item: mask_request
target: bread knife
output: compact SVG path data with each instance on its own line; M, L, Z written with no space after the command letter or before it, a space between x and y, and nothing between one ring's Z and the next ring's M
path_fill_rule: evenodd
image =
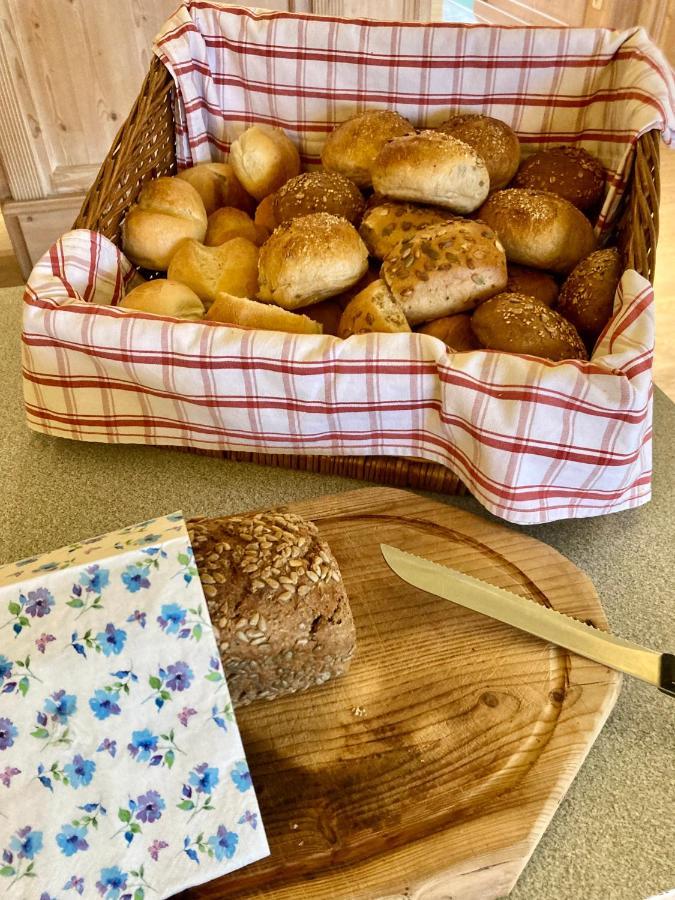
M382 554L387 564L398 577L417 588L475 611L574 652L582 656L655 685L663 692L675 697L675 656L669 653L660 653L599 630L579 620L453 569L406 552L386 544L379 544Z

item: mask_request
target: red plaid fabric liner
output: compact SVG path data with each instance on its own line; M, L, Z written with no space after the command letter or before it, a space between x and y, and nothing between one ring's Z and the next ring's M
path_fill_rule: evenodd
M634 507L649 500L651 477L651 369L654 335L651 285L634 271L625 272L617 292L614 315L589 362L553 363L533 357L486 351L450 354L438 339L418 334L356 336L344 341L328 336L289 335L130 313L117 309L134 269L111 241L82 229L64 235L37 264L27 284L23 336L24 392L28 426L43 433L83 440L300 454L412 456L440 463L454 470L487 509L512 522L533 523L601 514ZM325 133L355 111L370 107L392 106L422 127L441 121L449 109L479 110L508 121L519 134L525 151L571 141L599 155L610 172L611 185L598 230L611 226L637 136L658 127L670 143L675 126L672 73L643 31L513 28L345 20L189 2L181 7L157 39L156 50L178 83L176 148L180 166L226 157L230 143L251 122L280 125L296 140L306 165L316 164Z

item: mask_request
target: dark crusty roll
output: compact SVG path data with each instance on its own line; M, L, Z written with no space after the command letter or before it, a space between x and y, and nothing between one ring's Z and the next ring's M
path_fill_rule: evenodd
M584 345L574 326L559 314L533 297L515 293L500 293L479 306L472 316L471 323L474 332L485 348L532 355L558 361L570 359L584 360L588 358Z
M442 340L452 352L464 352L482 348L471 326L471 315L461 313L453 315L447 316L436 319L414 330L420 333L427 334Z
M509 262L557 273L566 273L597 247L590 221L570 202L551 192L521 188L509 188L492 194L479 210L478 217L495 231L505 250Z
M343 217L353 224L360 220L365 206L364 198L357 186L348 178L336 172L305 172L289 180L274 194L273 207L273 215L278 225L297 217L318 212L324 212Z
M233 704L243 706L257 699L272 699L319 685L346 672L355 648L355 628L349 604L336 559L312 522L288 511L278 510L226 517L188 519L187 525Z
M547 191L560 195L581 210L591 209L601 200L604 192L606 173L601 162L582 148L567 146L561 146L536 153L523 162L514 180L514 187L530 188Z
M507 267L508 281L505 289L507 292L520 293L534 297L550 307L554 305L559 293L558 285L554 277L545 272L511 263Z
M607 248L593 253L577 265L562 286L556 307L559 313L573 323L588 346L592 347L612 315L615 293L624 268L617 248Z

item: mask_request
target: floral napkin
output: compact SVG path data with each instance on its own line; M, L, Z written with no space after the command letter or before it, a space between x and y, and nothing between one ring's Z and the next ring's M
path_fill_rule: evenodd
M83 897L130 900L168 896L251 863L269 852L183 517L176 513L0 568L0 893L1 897L49 900Z

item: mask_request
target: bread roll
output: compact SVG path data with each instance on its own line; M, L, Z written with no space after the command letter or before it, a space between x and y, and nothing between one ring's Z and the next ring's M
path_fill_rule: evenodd
M300 173L300 159L298 150L282 129L262 124L252 126L242 133L239 138L232 143L230 150L230 162L237 177L246 191L259 201L276 190L288 180Z
M420 333L427 334L440 339L447 345L450 350L457 352L469 351L482 348L471 326L471 316L467 314L456 314L436 319L414 330Z
M414 232L433 224L447 222L453 218L453 214L439 207L421 206L395 201L382 201L366 210L359 228L359 232L372 256L382 260L401 243L403 239L411 236Z
M204 314L204 306L197 294L188 287L176 281L165 279L157 279L143 283L136 287L127 294L119 305L122 308L160 315L195 320L201 319Z
M594 252L576 266L562 286L558 300L557 311L575 326L588 346L592 348L613 313L614 297L623 269L621 258L617 249L609 248Z
M140 192L137 202L129 209L122 227L122 241L124 254L135 264L152 270L166 270L177 245L187 237L201 242L206 235L207 217L201 197L194 187L186 181L176 177L160 177L147 183Z
M274 203L276 194L274 193L266 196L257 206L255 212L254 221L257 226L265 230L270 234L272 233L279 223L277 222L274 211Z
M312 172L301 174L289 180L274 194L273 213L276 222L280 224L303 215L319 212L325 212L344 217L353 224L360 220L365 204L362 194L352 181L339 173L329 172Z
M498 119L475 113L458 113L453 115L434 129L459 139L472 147L484 162L488 170L491 190L497 190L505 187L512 179L517 172L520 160L520 144L517 135L507 124Z
M419 133L396 138L385 144L376 159L372 169L373 185L377 192L389 198L434 204L448 208L457 213L469 213L476 209L487 197L490 185L488 172L484 162L469 145L441 132L427 130Z
M534 297L552 308L558 298L559 289L556 280L549 274L542 271L517 265L512 263L507 265L507 273L508 277L505 292L520 293Z
M568 272L582 259L594 250L596 242L590 222L580 211L565 199L549 192L527 189L511 188L492 194L478 212L478 216L497 233L510 262L558 273Z
M514 293L501 293L480 305L473 314L471 324L478 339L486 348L543 357L556 361L568 359L584 360L588 358L584 345L574 326L559 314L534 298Z
M347 672L356 646L355 626L337 562L313 523L289 512L274 511L212 519L187 519L187 524L231 699L236 707L261 699L269 700L320 685Z
M220 292L211 306L206 317L207 320L239 325L251 328L301 334L322 334L322 326L306 316L292 313L275 306Z
M223 207L212 213L209 217L205 241L206 246L218 246L235 237L243 237L259 246L268 238L269 232L259 226L242 210L232 207Z
M500 243L489 227L480 222L457 219L441 225L433 225L419 231L404 241L385 260L382 267L382 276L410 323L414 324L469 310L482 300L504 289L507 277L505 255Z
M258 264L258 248L245 238L237 237L217 247L207 247L195 241L184 241L176 251L169 266L168 277L190 287L202 300L207 308L221 291L243 297L255 296L258 286L257 268Z
M321 161L326 170L340 173L350 179L360 188L366 188L372 185L371 170L376 157L386 142L401 135L414 134L415 130L409 121L394 111L393 110L368 110L354 116L338 125L327 137L321 153Z
M376 332L396 333L401 332L410 332L410 327L401 309L391 295L385 283L380 279L371 284L363 291L355 296L343 311L338 328L338 337L347 338L352 335Z
M381 266L378 262L370 260L368 267L362 277L355 283L346 290L332 297L331 300L339 305L342 311L352 299L370 284L380 278Z
M243 188L236 177L230 163L211 162L197 165L182 171L176 176L191 184L198 192L203 202L207 215L224 206L234 207L248 211L252 211L253 201Z
M356 230L346 219L326 213L316 213L294 219L279 226L261 249L259 263L259 298L291 310L314 303L338 294L357 282L368 268L367 250Z
M522 163L513 186L548 191L560 195L581 210L589 210L603 198L606 173L601 162L582 148L562 146L535 153Z
M321 326L324 334L337 336L339 324L342 313L342 306L337 302L335 298L316 303L298 311Z

